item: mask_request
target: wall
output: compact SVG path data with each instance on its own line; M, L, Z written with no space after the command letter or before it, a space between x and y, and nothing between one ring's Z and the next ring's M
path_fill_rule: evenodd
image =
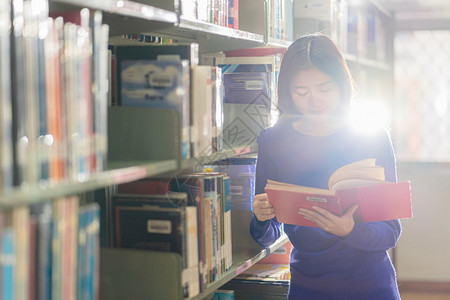
M399 181L410 180L412 193L414 215L412 219L402 221L403 232L396 249L396 261L399 281L450 282L450 163L442 163L398 162L398 175Z

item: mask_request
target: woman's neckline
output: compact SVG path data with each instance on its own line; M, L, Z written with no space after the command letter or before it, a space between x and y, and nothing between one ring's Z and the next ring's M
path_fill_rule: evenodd
M312 124L305 122L301 119L299 119L290 123L289 127L295 132L302 135L319 138L324 137L328 137L333 135L341 131L345 128L345 124L341 121L337 120L332 124L327 124L322 128L320 128L320 124Z

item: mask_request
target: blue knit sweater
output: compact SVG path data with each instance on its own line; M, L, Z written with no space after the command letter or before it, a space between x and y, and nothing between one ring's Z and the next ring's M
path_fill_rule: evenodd
M319 300L323 299L362 300L381 300L400 299L397 284L395 271L386 250L395 246L401 232L401 226L398 220L389 221L355 224L354 229L346 238L340 238L319 228L289 225L284 225L284 230L293 246L290 258L291 279L289 293L289 299ZM396 182L395 158L390 138L386 131L381 131L371 136L359 135L347 128L329 136L323 137L305 135L295 131L289 123L281 122L274 127L267 129L261 133L258 139L259 150L256 172L256 194L263 193L267 179L320 188L327 188L328 179L333 172L340 167L351 162L366 158L376 158L378 164L385 168L386 180ZM251 235L261 246L269 246L282 234L283 227L276 219L260 222L254 217L250 226Z

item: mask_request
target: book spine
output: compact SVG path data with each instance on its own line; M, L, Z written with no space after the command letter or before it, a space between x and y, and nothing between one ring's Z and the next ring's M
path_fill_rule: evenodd
M28 275L30 271L30 264L29 256L30 248L29 244L30 240L30 229L29 225L30 219L30 214L28 206L19 206L21 207L14 208L12 212L12 225L14 229L16 238L16 268L14 284L14 289L15 299L28 299L29 281Z
M51 274L52 262L51 264L52 256L52 206L49 202L42 205L41 212L37 216L37 240L36 255L37 259L36 274L36 295L37 299L51 299Z
M38 62L38 24L36 19L34 7L32 7L32 3L28 1L24 1L23 6L23 31L24 55L22 58L25 62L25 85L26 117L27 121L26 126L27 148L26 157L25 182L29 184L36 184L40 176L39 171L40 167L38 142L39 132L39 111L38 100L39 92L38 79L39 75Z
M223 150L222 136L223 126L223 90L222 73L221 68L217 67L212 67L211 79L212 89L212 100L213 104L212 113L212 141L211 141L213 153Z
M15 287L16 283L16 265L17 259L16 250L17 246L16 239L16 233L13 227L7 227L3 229L1 239L2 248L1 252L2 256L1 262L2 284L1 296L3 300L12 300L16 299L16 292Z
M25 54L23 32L23 1L17 0L19 1L13 1L12 10L12 24L14 24L12 32L11 57L12 97L16 101L12 101L13 119L13 143L14 185L20 186L25 181L26 159L27 146L26 139L27 141L26 126L27 122L26 117L25 89L21 86L25 83L25 69L24 58Z
M224 223L225 231L225 266L226 266L225 270L227 271L231 269L232 265L232 232L231 227L232 229L231 218L231 177L227 176L224 179L224 187L225 209Z
M239 29L239 0L229 0L228 3L228 27L231 28L235 29Z
M1 144L0 149L0 191L10 189L13 184L13 162L12 123L12 112L11 77L12 73L11 66L11 58L13 54L11 51L11 29L12 25L11 20L11 10L10 1L6 0L0 0L0 20L2 20L0 27L0 63L1 67L0 72L0 140Z
M37 86L38 112L38 140L37 148L38 154L39 180L46 183L49 179L50 173L50 140L51 138L48 133L47 103L48 95L46 80L45 38L46 40L48 37L49 32L48 13L48 3L44 0L38 0L33 2L35 4L32 9L34 17L36 20L36 27L38 32L36 33L37 49L36 57L37 63L36 82ZM43 57L45 59L38 59Z
M59 40L58 31L55 22L52 18L48 18L48 36L44 43L45 70L46 78L47 100L46 104L47 114L48 133L54 139L49 149L49 180L55 182L60 181L63 177L63 167L59 150L61 143L61 113L61 92L59 54L58 44Z
M187 261L186 268L189 275L189 297L194 297L199 293L200 289L199 278L198 273L199 275L198 250L198 237L197 206L188 206L185 208L186 216L186 225L185 223L186 231L186 245L187 255L186 259Z

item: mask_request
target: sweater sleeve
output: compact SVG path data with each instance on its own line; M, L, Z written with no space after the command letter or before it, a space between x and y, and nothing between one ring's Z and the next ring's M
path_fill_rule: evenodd
M250 233L254 240L264 247L267 247L271 245L280 237L282 233L282 229L281 224L277 222L276 218L262 222L257 220L254 215L250 225Z
M380 251L387 250L395 246L400 236L402 230L401 225L399 220L394 220L390 221L374 222L355 224L355 225L352 231L344 240L347 244L354 248L367 251Z
M263 130L257 140L258 142L258 152L256 168L255 175L255 194L265 193L264 188L266 184L268 178L277 178L277 169L275 164L270 156L266 143L267 130Z
M265 139L267 132L263 131L258 138L258 155L255 176L255 194L259 194L264 193L264 188L269 176L275 179L276 175L276 170L275 165L267 152L267 148L265 143ZM262 222L257 220L254 215L250 225L250 233L254 240L264 247L270 246L272 244L281 236L282 230L281 224L275 218Z

